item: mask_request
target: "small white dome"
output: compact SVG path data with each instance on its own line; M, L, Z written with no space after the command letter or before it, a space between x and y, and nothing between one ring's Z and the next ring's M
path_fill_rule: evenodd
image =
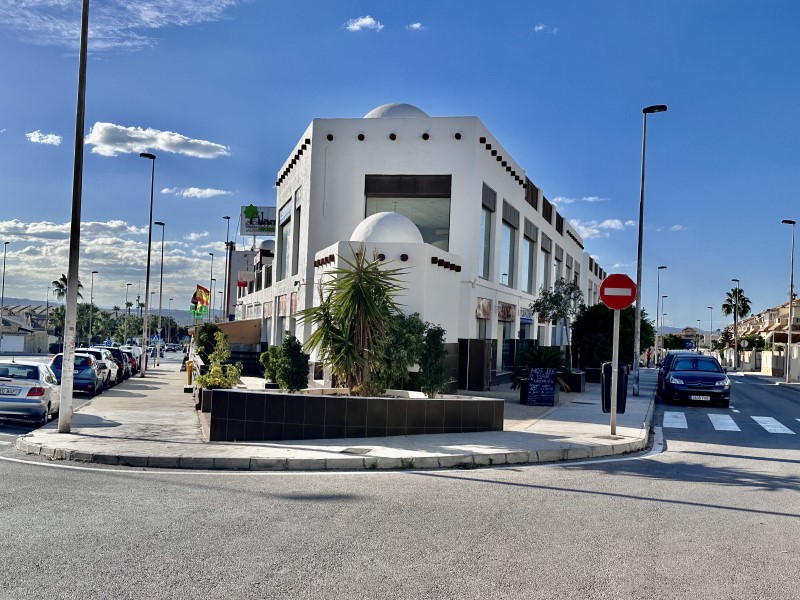
M274 248L275 244L274 240L263 240L258 244L258 249L264 251L274 251Z
M418 244L423 243L422 235L414 223L407 217L398 213L390 212L381 212L370 216L365 219L356 227L351 236L351 241L357 242L390 243L409 243Z
M430 116L420 109L412 105L404 103L388 103L375 108L366 114L363 118L426 118Z

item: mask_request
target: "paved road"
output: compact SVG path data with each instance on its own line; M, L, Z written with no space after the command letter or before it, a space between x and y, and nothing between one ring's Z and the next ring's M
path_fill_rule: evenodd
M120 470L0 460L0 598L343 598L499 598L798 599L797 574L800 564L800 450L784 441L800 435L766 433L750 442L725 442L702 435L681 438L688 430L667 434L667 451L647 458L470 471L327 473L211 473ZM752 386L753 406L771 392L748 380L736 386ZM717 409L674 406L673 411L712 413ZM745 421L745 393L736 402Z

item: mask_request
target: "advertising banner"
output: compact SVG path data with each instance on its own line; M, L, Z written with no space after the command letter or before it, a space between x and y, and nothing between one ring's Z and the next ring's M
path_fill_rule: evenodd
M240 222L240 235L267 236L274 236L276 232L276 210L274 206L257 206L251 205L241 207Z

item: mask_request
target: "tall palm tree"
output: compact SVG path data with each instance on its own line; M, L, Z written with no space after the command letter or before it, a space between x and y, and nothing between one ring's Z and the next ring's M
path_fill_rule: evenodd
M67 294L68 280L66 275L62 274L60 278L51 282L55 298L62 300L66 299ZM78 292L77 297L80 301L83 299L81 291L84 288L78 279Z
M751 308L751 302L743 293L742 288L734 288L726 294L726 298L721 307L723 316L728 316L733 315L735 309L736 310L738 318L745 318L750 314Z
M114 305L112 309L114 314L115 319L118 319L119 315L119 311L121 310L120 306L116 305Z

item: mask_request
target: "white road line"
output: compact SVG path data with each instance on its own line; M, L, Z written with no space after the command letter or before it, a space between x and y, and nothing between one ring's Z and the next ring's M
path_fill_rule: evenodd
M663 428L678 428L687 429L688 426L684 412L679 412L665 411L663 417Z
M731 412L737 413L741 413L740 412L738 409L731 407Z
M719 414L707 414L715 430L720 431L741 431L734 421L729 415Z
M766 417L752 416L751 418L757 422L761 426L770 433L787 434L794 434L794 432L772 417Z

